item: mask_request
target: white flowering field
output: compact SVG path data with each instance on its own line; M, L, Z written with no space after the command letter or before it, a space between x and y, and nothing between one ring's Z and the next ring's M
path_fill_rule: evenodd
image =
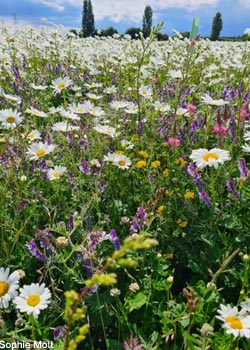
M59 27L23 28L2 25L0 31L0 144L1 241L0 260L0 348L50 348L65 350L218 350L249 349L250 327L250 75L250 45L248 41L239 43L217 42L202 39L184 40L179 33L165 42L156 42L153 31L149 38L133 40L128 36L100 37L81 39Z

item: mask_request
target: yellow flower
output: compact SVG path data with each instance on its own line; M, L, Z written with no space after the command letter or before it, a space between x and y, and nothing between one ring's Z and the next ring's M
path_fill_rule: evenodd
M166 169L163 171L163 175L164 177L168 177L170 172L168 171L170 170Z
M173 191L167 190L166 189L165 193L167 196L171 196L173 193Z
M160 161L156 160L157 161L153 161L151 164L151 167L155 169L159 167L161 165Z
M183 167L185 166L187 162L186 161L184 158L180 157L179 160L180 158L180 166Z
M177 223L179 226L179 227L184 228L186 227L188 222L185 220L186 221L181 221L181 219L179 219L178 218Z
M187 191L184 195L184 198L187 199L193 199L194 197L194 192Z
M174 164L179 165L182 167L184 167L186 164L187 163L183 157L178 158L180 159L175 159L174 162Z
M167 207L163 205L162 205L158 207L157 211L159 215L162 215L163 210Z
M142 156L142 157L146 159L147 158L149 157L148 153L144 151L139 151L138 154Z
M146 166L146 162L144 160L140 160L142 161L139 161L135 164L136 168L139 168L137 169L142 168Z
M120 150L118 150L114 152L116 153L114 154L123 155L124 155L124 151Z

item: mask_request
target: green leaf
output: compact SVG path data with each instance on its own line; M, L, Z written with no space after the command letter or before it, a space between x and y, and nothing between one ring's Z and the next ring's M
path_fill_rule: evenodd
M147 300L147 296L142 293L138 293L134 298L129 299L128 298L126 302L128 309L128 311L131 312L136 309L140 309L145 303L146 305Z
M197 38L199 26L200 21L199 18L195 18L193 19L192 28L190 34L189 40L190 38L190 40L195 38L196 36Z

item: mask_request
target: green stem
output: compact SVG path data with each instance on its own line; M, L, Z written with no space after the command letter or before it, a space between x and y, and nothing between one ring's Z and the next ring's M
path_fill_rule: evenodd
M33 314L30 315L31 330L31 337L33 341L37 340L35 338L35 322Z
M213 209L215 208L216 204L216 199L215 186L215 182L214 169L212 165L211 169L210 180L211 191L212 201Z

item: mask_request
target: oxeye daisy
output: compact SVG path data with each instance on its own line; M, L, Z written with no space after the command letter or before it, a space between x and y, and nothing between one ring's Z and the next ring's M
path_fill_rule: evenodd
M31 131L26 135L26 137L27 139L32 141L36 139L41 139L41 133L37 130L36 129Z
M7 94L3 93L4 98L8 100L11 104L16 105L21 104L22 100L19 96Z
M8 269L7 267L5 271L1 266L0 271L0 309L3 308L8 308L9 304L9 301L13 299L17 296L17 291L20 277L19 272L15 271L9 275L10 271L9 267Z
M3 127L7 129L12 129L14 128L22 122L21 112L17 112L11 109L0 110L0 120L2 124Z
M32 114L30 115L43 118L47 118L48 116L49 115L44 112L35 108L32 107L28 109L27 108L26 113Z
M15 298L13 302L19 310L22 313L26 313L29 315L33 314L34 318L37 319L39 314L40 314L40 311L47 308L50 302L51 296L51 294L49 290L45 285L43 282L40 286L38 283L33 283L30 285L24 285L23 288L20 288L20 295Z
M117 133L115 128L110 126L102 125L96 125L93 129L99 133L110 136L111 138L115 138L113 137L117 136Z
M30 160L36 160L51 152L55 149L56 146L52 144L50 144L39 142L40 143L33 144L29 147L27 152L26 153Z
M225 150L217 148L214 148L210 150L205 149L201 149L193 150L191 155L190 158L196 163L197 167L201 169L207 166L213 167L217 169L219 164L224 164L225 161L229 161L231 158L229 152Z
M201 96L202 103L203 102L205 104L213 106L223 106L229 103L229 102L222 100L224 99L215 100L210 96L207 94L203 96Z
M122 169L129 169L129 167L131 164L131 159L124 155L118 155L118 156L113 163L115 165L119 168Z
M146 98L151 98L152 96L152 88L147 86L141 86L139 89L139 95L140 95Z
M51 86L55 93L60 93L60 92L68 87L73 84L73 81L67 77L61 78L61 77L56 79L51 82Z
M47 176L49 180L53 180L60 179L60 177L64 174L67 169L66 167L62 166L55 166L54 169L49 169L47 172Z
M233 334L235 337L240 336L248 338L250 338L250 317L248 316L244 316L244 312L239 312L237 307L233 307L233 308L229 305L226 306L221 304L219 311L218 309L219 316L215 317L222 321L225 323L221 326L226 329L226 333L231 334Z

